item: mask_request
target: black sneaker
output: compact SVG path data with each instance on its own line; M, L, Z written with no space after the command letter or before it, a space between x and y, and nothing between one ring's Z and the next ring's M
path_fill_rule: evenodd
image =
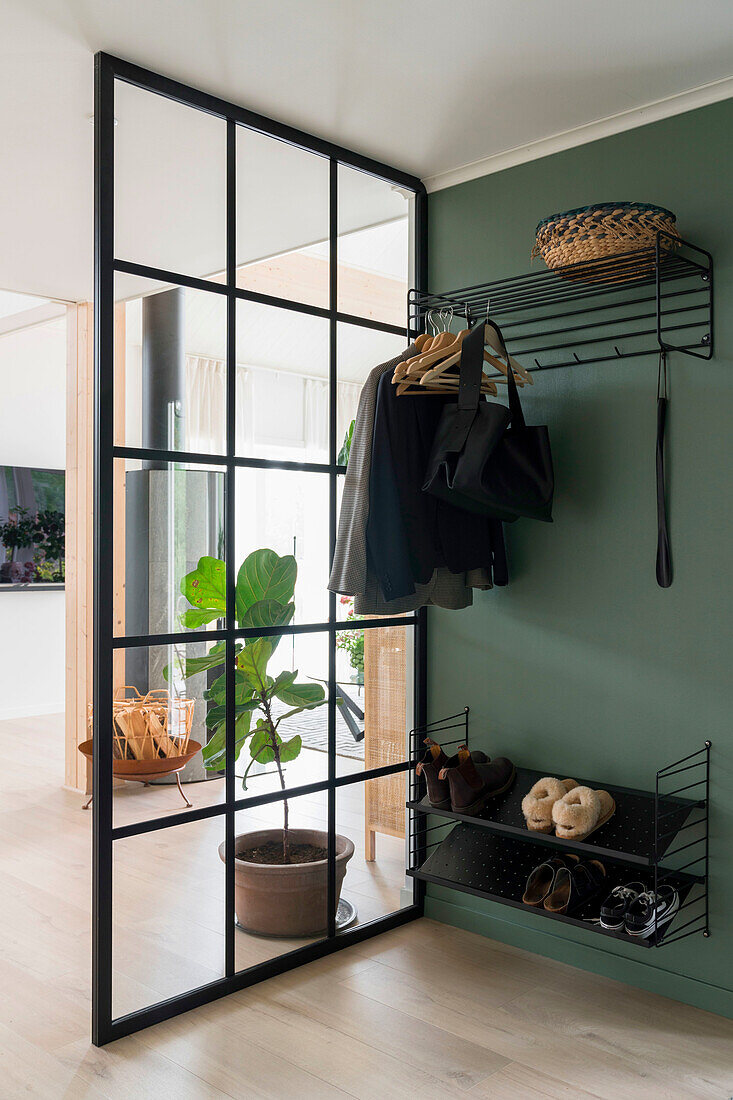
M601 905L600 914L600 926L607 930L620 931L624 929L626 917L630 906L646 889L645 884L639 881L621 885L615 887Z
M630 905L625 918L625 931L631 936L641 938L647 938L653 934L672 919L679 908L679 896L676 890L666 884L657 888L656 895L652 890L641 893Z

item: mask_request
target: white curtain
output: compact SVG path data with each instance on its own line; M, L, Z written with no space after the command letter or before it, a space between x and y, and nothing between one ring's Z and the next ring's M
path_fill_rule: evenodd
M200 357L188 356L186 360L187 392L186 417L186 448L193 452L225 454L226 448L226 364L222 360ZM252 422L251 373L247 369L237 366L236 416L236 433L237 449L240 454L251 447L253 437Z
M337 435L336 445L337 455L342 445L347 429L356 416L359 397L362 388L360 384L347 382L338 382Z
M236 447L239 454L320 462L328 462L329 388L327 381L304 377L296 373L267 370L255 371L238 365L236 401ZM188 355L186 363L187 385L186 448L195 452L224 454L226 442L226 363L221 360ZM358 383L340 382L337 387L337 453L340 448L349 425L355 416L361 387Z

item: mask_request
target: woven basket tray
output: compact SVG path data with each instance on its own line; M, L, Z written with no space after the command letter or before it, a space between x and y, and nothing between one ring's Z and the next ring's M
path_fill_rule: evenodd
M623 202L601 204L575 209L549 217L538 223L532 257L540 255L551 270L653 248L659 231L669 234L676 240L661 239L664 252L672 252L677 246L676 216L668 210L651 204ZM564 273L571 277L594 278L592 269L583 270L576 267L575 271ZM642 265L625 274L620 272L620 278L637 277L645 272ZM607 278L600 271L596 278ZM654 268L651 259L646 269Z
M188 752L195 700L172 698L167 690L153 690L143 697L132 684L117 688L113 704L113 755L115 760L125 761L136 760L152 761L164 758L178 758ZM93 717L93 706L88 704L88 724L91 736ZM134 698L126 697L126 692L134 692Z

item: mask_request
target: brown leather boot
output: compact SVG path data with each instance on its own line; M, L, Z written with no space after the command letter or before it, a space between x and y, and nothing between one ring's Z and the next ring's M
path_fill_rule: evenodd
M469 762L485 764L489 759L482 751L476 751L469 753L466 747L462 746L458 754L450 758L446 756L441 746L433 742L430 738L426 738L424 743L427 747L424 757L416 766L417 775L424 776L427 786L428 801L435 809L451 809L451 794L448 779L443 776L443 771L447 772L459 765L461 758L461 753L465 753L466 758Z
M450 794L451 809L455 812L471 815L479 812L489 798L494 797L505 792L514 781L516 774L515 767L509 759L502 757L496 758L487 764L477 762L463 745L459 750L457 766L444 766L439 774L439 779L448 782Z
M428 800L433 807L440 809L450 809L450 791L448 782L439 778L440 772L449 765L449 759L442 750L441 746L433 742L430 738L426 738L424 743L427 747L424 757L416 766L416 775L425 777L427 788Z

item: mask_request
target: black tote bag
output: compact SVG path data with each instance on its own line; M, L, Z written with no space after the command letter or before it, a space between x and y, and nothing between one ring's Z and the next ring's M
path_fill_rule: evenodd
M526 426L513 373L510 368L507 380L509 407L481 400L480 386L483 364L484 326L481 322L464 340L462 346L458 401L444 410L436 432L423 489L461 508L510 522L524 516L551 523L554 477L547 426ZM508 358L502 334L493 321L504 358Z

